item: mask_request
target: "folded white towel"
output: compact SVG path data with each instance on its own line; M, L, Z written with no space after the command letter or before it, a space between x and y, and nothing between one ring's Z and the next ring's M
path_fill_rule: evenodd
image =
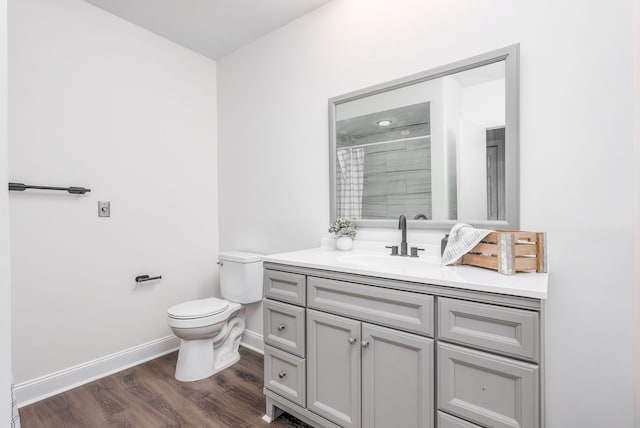
M478 244L486 236L494 230L481 229L475 228L467 224L462 223L458 223L454 225L449 233L448 241L441 260L441 266L452 264Z

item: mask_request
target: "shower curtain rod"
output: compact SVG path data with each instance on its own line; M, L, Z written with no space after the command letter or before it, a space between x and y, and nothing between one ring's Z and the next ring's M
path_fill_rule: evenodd
M413 137L402 138L398 139L379 142L367 143L365 143L357 145L338 147L338 149L343 149L354 148L365 147L384 144L399 142L410 141L426 138L430 138L431 136L430 134L428 135Z
M81 187L58 187L44 186L30 185L26 185L22 183L15 183L9 182L9 187L8 187L10 191L23 191L27 189L53 190L60 191L66 191L71 194L84 194L92 190L87 188Z

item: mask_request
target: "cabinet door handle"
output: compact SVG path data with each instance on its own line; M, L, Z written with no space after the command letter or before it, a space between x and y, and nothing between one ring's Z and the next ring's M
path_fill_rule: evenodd
M369 342L365 340L364 339L361 343L361 345L364 349L365 348L369 346Z
M277 329L279 331L280 331L284 330L286 326L285 324L282 324L278 326Z
M356 338L350 337L349 336L348 341L351 344L355 344L357 340Z
M285 377L286 376L286 372L284 371L282 371L278 373L278 377L281 379Z

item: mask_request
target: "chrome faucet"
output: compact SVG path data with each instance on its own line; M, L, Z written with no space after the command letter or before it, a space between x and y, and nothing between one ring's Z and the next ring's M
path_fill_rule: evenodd
M402 230L402 240L400 246L400 256L406 256L408 255L407 248L407 240L406 242L407 228L406 219L405 215L400 215L398 229Z

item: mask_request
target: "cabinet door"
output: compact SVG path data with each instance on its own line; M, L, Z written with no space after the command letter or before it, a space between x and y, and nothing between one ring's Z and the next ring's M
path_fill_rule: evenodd
M305 360L267 345L264 347L264 383L265 387L301 406L305 407Z
M304 358L305 354L305 309L300 307L265 299L263 302L263 310L264 342L270 345Z
M308 307L360 320L429 336L434 336L434 297L430 295L389 289L373 286L323 278L307 276Z
M438 403L440 409L482 425L494 428L539 428L539 408L538 369L536 365L440 342L438 346Z
M343 427L360 428L361 399L360 322L307 309L307 409Z
M286 272L282 272L269 269L265 269L264 274L264 293L265 297L301 306L304 306L306 301L306 279L305 275Z
M439 338L470 345L499 353L537 361L539 352L539 314L534 311L503 307L489 304L439 297L438 302L439 321L438 326Z
M482 428L479 426L458 418L443 412L437 411L437 424L438 428Z
M416 335L373 325L362 324L362 411L363 427L374 428L400 427L407 428L431 428L434 424L434 383L433 379L434 345L433 340Z

